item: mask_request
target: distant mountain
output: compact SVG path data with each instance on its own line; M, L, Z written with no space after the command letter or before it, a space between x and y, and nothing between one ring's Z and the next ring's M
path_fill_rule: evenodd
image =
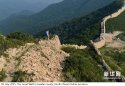
M25 32L33 34L51 27L58 25L63 22L69 20L74 19L72 18L77 18L81 16L84 16L98 9L102 8L106 6L115 0L65 0L59 3L53 4L47 7L47 8L40 12L30 16L19 16L17 17L13 16L9 17L1 22L0 23L0 29L1 27L0 31L3 33L7 33L17 31Z
M20 15L32 15L36 12L34 12L30 10L24 10L18 13L16 13L14 14L19 16Z
M30 10L36 12L37 12L44 9L44 8L53 3L58 2L63 0L0 0L0 20L4 19L10 15L15 13L20 12L24 10Z

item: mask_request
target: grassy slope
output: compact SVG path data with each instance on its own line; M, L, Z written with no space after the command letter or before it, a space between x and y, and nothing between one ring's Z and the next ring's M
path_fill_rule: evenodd
M103 78L103 72L101 67L99 67L97 62L94 58L95 54L92 50L85 49L87 50L78 50L73 48L69 48L69 47L67 48L63 48L64 51L68 53L70 53L70 57L67 57L65 61L65 65L63 71L65 79L65 81L73 81L84 82L88 81L86 82L97 82L106 81Z
M115 71L121 71L121 72L125 77L125 57L124 59L125 55L125 52L118 52L120 51L116 49L103 47L103 48L100 49L101 53L102 53L103 57L106 61L109 66ZM119 69L120 66L121 69Z

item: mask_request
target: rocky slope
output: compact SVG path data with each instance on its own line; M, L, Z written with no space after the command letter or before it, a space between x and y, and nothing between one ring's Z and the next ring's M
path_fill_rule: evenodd
M17 81L26 81L43 82L50 82L59 81L63 80L62 76L61 78L63 65L64 57L66 57L70 55L61 50L61 44L59 39L58 36L55 36L53 39L49 40L40 40L38 44L30 43L29 43L24 46L22 46L18 48L12 48L8 49L5 51L3 56L1 56L0 61L0 70L5 70L6 78L2 81L14 81L15 72L20 72L18 71L25 72L25 75L20 76L19 74ZM21 80L20 77L23 77Z

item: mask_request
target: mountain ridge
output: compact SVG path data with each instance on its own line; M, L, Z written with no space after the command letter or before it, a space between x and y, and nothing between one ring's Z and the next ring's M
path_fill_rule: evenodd
M6 19L6 17L10 16L12 14L17 13L24 10L31 10L35 12L35 13L42 10L49 5L53 3L55 3L60 1L62 0L34 0L36 1L32 0L0 0L0 21L4 19Z
M93 11L94 11L107 5L108 4L109 4L115 0L88 0L90 1L82 0L65 0L61 2L56 4L51 5L43 10L43 11L40 12L35 14L35 15L30 16L26 17L25 16L20 18L20 17L9 18L1 22L0 23L0 28L1 32L6 33L6 31L8 31L7 33L15 31L19 30L17 31L25 32L33 34L40 31L41 30L47 29L47 28L59 25L61 23L67 20L71 20L70 19L86 15ZM99 3L103 3L104 4L98 5L96 5ZM82 5L82 4L86 4L85 7L83 6ZM80 9L81 11L78 10ZM103 2L107 2L105 3ZM80 4L80 8L79 6ZM16 29L18 30L15 30Z

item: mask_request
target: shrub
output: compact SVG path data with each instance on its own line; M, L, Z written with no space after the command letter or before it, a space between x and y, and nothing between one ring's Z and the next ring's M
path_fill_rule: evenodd
M30 42L34 41L33 37L30 35L19 32L15 32L13 33L9 33L11 34L7 35L7 38L20 40L28 42Z
M2 71L0 71L0 81L2 81L6 78L6 74L5 70L2 69Z
M23 71L19 70L19 71L14 72L14 74L12 82L31 82L32 81L31 76L34 74L29 74Z

